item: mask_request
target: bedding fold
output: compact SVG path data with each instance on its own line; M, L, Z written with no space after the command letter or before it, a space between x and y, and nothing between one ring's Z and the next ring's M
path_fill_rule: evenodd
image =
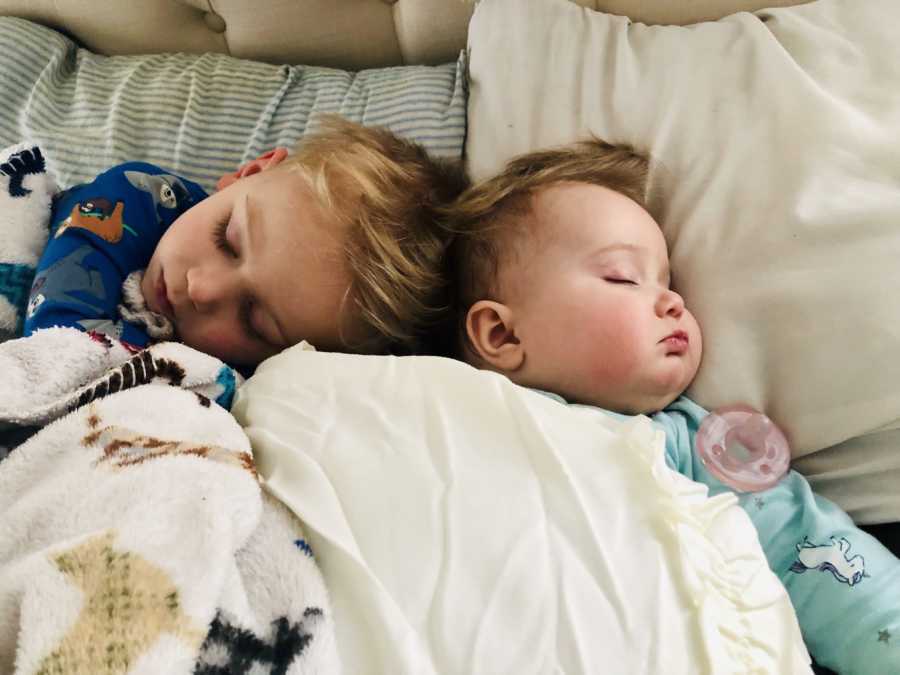
M506 379L448 359L323 354L300 345L266 361L238 391L233 411L251 441L264 487L303 521L334 602L338 646L347 671L456 675L507 673L735 673L810 672L808 657L786 591L768 567L751 522L732 497L707 498L707 489L666 468L662 440L645 417L622 423L599 412L566 407L544 395L515 386Z

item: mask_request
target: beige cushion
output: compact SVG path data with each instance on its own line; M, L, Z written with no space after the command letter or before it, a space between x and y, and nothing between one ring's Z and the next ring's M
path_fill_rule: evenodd
M355 69L404 64L433 64L454 61L465 44L466 27L474 5L474 0L216 0L143 0L125 3L115 0L0 0L0 15L15 15L66 30L90 50L103 54L129 54L166 51L219 52L238 57L280 63L319 65ZM719 17L736 10L786 3L791 0L639 0L577 0L583 5L632 16L636 20L652 23L687 23Z
M842 443L827 461L797 465L830 477L813 485L839 502L861 521L900 520L900 454L895 436L854 438L900 426L900 227L900 135L900 42L895 38L900 6L891 0L858 3L824 0L797 7L742 14L687 28L631 24L625 19L583 10L561 0L483 0L471 24L468 161L475 176L487 176L513 155L538 147L569 142L592 132L610 141L631 142L658 159L651 173L652 204L669 242L675 282L704 328L705 357L689 395L708 408L741 401L767 411L788 433L796 458ZM868 474L868 482L861 484L853 474Z

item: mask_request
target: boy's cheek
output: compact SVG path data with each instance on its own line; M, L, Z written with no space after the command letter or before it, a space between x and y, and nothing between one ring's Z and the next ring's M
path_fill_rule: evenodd
M206 204L211 200L207 198L181 214L164 232L157 247L158 252L161 248L164 253L168 250L177 251L191 249L202 243L205 231L204 223L214 222L211 209L212 204Z
M180 340L188 346L226 361L234 361L240 358L245 359L249 356L248 351L249 347L243 337L234 329L222 326L202 327L193 326L189 323L176 325Z

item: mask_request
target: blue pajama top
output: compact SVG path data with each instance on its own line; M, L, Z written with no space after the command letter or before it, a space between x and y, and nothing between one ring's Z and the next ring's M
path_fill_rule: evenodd
M24 324L24 335L28 336L38 329L54 326L68 326L104 334L135 347L145 347L150 338L142 327L123 321L119 315L123 281L132 271L145 269L165 231L181 214L208 195L199 185L148 163L130 162L113 167L97 176L92 182L75 186L58 195L52 207L49 240L36 268Z

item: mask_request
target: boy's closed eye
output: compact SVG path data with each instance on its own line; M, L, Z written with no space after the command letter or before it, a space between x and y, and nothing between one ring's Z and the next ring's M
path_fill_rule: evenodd
M230 257L234 258L238 258L238 252L228 239L228 231L231 220L231 215L229 212L221 221L217 223L213 230L213 239L216 246L222 252Z
M257 305L252 298L248 297L241 301L239 316L241 328L247 338L271 346L277 346L278 341L269 336L273 334L266 325L266 321L260 315ZM213 237L216 247L228 257L236 260L240 258L240 251L234 240L237 238L232 223L232 216L229 212L224 218L217 223L213 230Z

